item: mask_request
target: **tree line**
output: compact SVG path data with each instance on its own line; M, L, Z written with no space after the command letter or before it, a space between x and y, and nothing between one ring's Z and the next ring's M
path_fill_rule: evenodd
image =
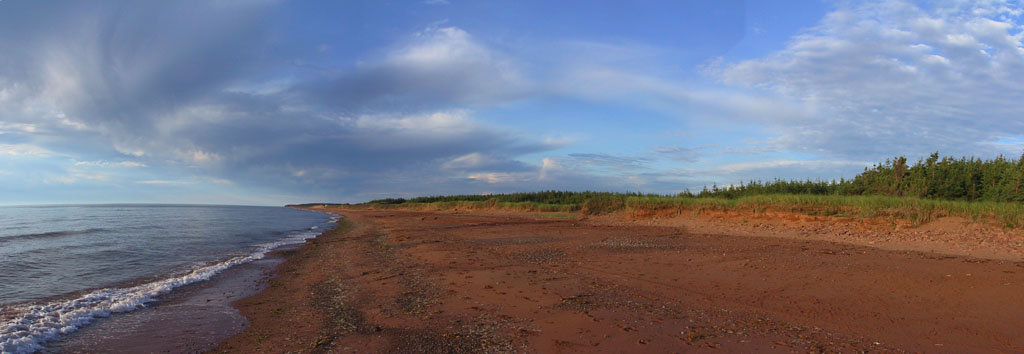
M788 180L754 181L721 187L713 184L696 193L686 190L675 197L732 199L749 196L779 194L832 195L868 195L901 196L948 200L1012 202L1024 201L1024 154L1018 159L1010 159L1000 156L993 159L984 159L972 157L941 157L937 152L910 164L905 156L899 156L867 168L853 178L827 181L819 180ZM368 203L377 204L427 203L469 201L483 202L491 200L503 203L575 204L582 205L592 199L619 199L630 197L663 196L658 194L628 193L557 191L552 190L537 192L484 195L461 195L379 199Z
M972 157L941 157L938 153L934 153L909 165L907 157L899 156L867 168L851 180L828 181L794 180L755 181L738 185L723 187L713 186L695 194L688 192L680 193L688 196L735 198L752 195L775 194L860 195L903 196L950 200L1011 202L1024 201L1024 154L1018 159L1010 159L1000 156L993 159L984 159Z

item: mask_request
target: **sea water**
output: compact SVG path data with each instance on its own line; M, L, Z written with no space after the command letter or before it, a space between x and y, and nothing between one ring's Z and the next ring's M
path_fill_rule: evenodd
M0 207L0 353L29 353L42 349L46 343L78 329L97 319L138 309L181 286L205 280L230 267L259 259L276 247L303 242L329 227L337 219L329 214L278 207L171 205L72 205L58 206Z

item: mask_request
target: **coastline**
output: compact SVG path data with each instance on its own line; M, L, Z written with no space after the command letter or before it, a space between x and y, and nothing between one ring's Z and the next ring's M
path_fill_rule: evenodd
M137 257L126 260L97 258L96 266L78 266L82 271L103 274L99 269L124 270L112 277L115 281L61 295L3 305L3 326L0 330L0 350L5 353L54 352L199 352L208 350L225 338L243 329L246 321L229 303L255 293L265 284L269 271L283 260L283 254L335 224L333 214L291 210L249 213L250 218L234 218L236 209L225 209L214 216L226 216L220 229L213 227L182 228L175 235L181 242L156 243L144 253L132 248L114 250ZM173 264L158 273L141 271L132 266L139 263L139 254L162 258L152 260L153 264ZM193 241L197 236L217 239L212 245ZM152 241L141 236L130 240L136 245ZM221 229L238 230L236 234L221 234ZM116 278L119 274L137 274L142 276ZM166 225L152 223L158 231ZM253 220L252 215L271 217ZM110 238L123 235L112 232ZM182 251L168 254L168 249ZM143 235L161 235L157 232ZM148 213L151 208L139 212Z
M209 351L226 339L243 331L249 325L247 320L231 303L256 294L268 287L277 266L305 243L284 243L269 250L262 257L226 268L208 279L176 288L141 308L101 319L47 344L41 352L78 353L125 353L156 352L170 353L183 352L196 353ZM152 280L136 280L129 285L149 284ZM151 279L165 279L161 275Z
M266 287L274 268L284 260L284 256L275 250L262 259L229 268L205 281L182 287L162 297L156 302L144 308L110 317L84 327L49 344L44 352L75 353L144 353L205 352L211 350L221 341L244 330L249 323L230 303L255 294ZM282 248L295 248L295 246L286 246Z
M752 352L831 351L907 351L958 352L966 350L1020 351L1024 346L1013 323L1024 314L1024 271L1014 249L950 246L937 250L927 237L909 238L898 232L886 236L896 241L870 244L883 238L870 232L829 241L837 229L812 231L820 238L784 234L770 222L751 223L725 220L716 228L701 220L624 220L610 216L579 220L535 213L319 209L345 216L338 226L301 246L277 267L269 288L234 303L251 325L211 351L219 353L278 352L661 352L694 351ZM1011 244L1021 239L1017 234L1004 235ZM751 232L759 229L774 231L776 235ZM912 230L906 234L920 236L924 231Z

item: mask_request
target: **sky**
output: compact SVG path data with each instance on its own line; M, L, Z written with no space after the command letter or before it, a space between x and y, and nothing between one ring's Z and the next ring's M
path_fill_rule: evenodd
M0 205L133 202L279 205L304 202L360 202L378 198L555 190L631 191L668 194L753 180L850 178L872 164L900 155L915 159L929 154L1019 157L1024 149L1024 5L1015 1L529 1L410 0L406 1L50 1L0 0Z

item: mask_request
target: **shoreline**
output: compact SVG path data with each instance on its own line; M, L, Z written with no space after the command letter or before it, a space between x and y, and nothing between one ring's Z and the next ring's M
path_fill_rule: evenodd
M1024 317L1024 271L1014 248L992 253L1004 244L973 247L960 255L949 255L959 247L948 227L877 234L870 228L810 228L818 240L769 222L741 222L723 217L711 221L676 218L633 220L611 215L580 220L545 217L536 213L505 213L315 208L344 215L344 223L303 245L275 269L274 285L234 304L250 321L250 327L223 342L213 352L579 352L660 352L722 350L726 352L855 351L903 351L1024 350L1024 341L1015 335L1014 319ZM1024 239L1011 232L1002 236L1011 244ZM829 241L837 229L843 238ZM927 232L946 237L932 240ZM810 225L797 223L794 230ZM978 257L990 253L1001 257Z
M231 266L204 280L178 287L154 299L143 307L134 310L96 318L90 323L45 344L42 353L87 353L190 352L206 352L216 347L218 343L244 330L248 324L247 319L232 306L233 302L254 295L269 286L269 282L274 276L274 269L304 243L287 243L273 248L260 258ZM128 286L114 288L128 288L167 279L166 275L131 281ZM223 263L214 261L206 266ZM78 296L64 297L72 300Z
M274 267L284 261L284 256L276 251L261 259L229 268L205 281L181 287L162 297L147 307L102 319L46 345L44 352L75 353L141 353L207 352L225 339L244 330L249 322L230 304L236 300L254 295L267 286Z
M244 329L246 320L229 304L235 300L257 293L267 282L270 271L290 252L310 238L315 237L334 224L335 214L323 213L312 226L280 232L281 237L248 245L236 252L224 254L221 258L179 270L128 280L101 288L87 289L39 300L4 305L2 314L5 325L2 346L5 352L166 352L200 352L208 350L224 339Z

